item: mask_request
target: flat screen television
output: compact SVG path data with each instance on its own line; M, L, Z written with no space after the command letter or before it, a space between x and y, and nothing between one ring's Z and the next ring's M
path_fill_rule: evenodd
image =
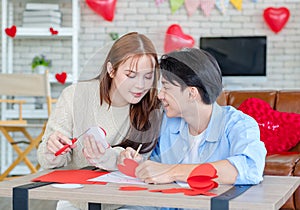
M240 36L238 37L200 37L200 48L206 50L214 56L218 62L221 69L223 78L229 77L234 78L243 78L247 77L256 78L260 77L262 78L266 78L266 60L267 40L266 36Z

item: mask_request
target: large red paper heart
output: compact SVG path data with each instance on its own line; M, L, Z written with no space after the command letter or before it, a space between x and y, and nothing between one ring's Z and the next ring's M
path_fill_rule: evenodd
M7 28L5 29L5 33L9 36L13 38L16 36L17 30L17 28L14 24L11 28Z
M184 34L181 28L178 24L174 24L170 26L169 27L166 32L165 37L164 49L165 53L167 53L176 50L180 50L181 48L188 47L190 48L194 46L195 41L194 40L190 35Z
M284 7L277 8L269 7L264 10L263 16L265 20L265 21L270 28L270 29L276 33L277 33L282 30L283 26L284 27L288 20L290 15L290 13L288 9Z
M120 164L117 165L117 166L119 170L119 171L128 176L135 177L137 176L135 174L136 168L139 164L135 161L136 160L126 158L125 160L124 158L124 165Z
M270 105L266 102L260 99L256 98L249 98L242 103L238 109L251 116L256 120L259 126L260 130L260 136L266 147L268 154L271 154L285 152L294 147L300 140L300 114L283 112L280 112L272 109Z
M112 21L114 17L116 2L116 0L86 0L87 5L95 12L103 17L105 20Z
M56 80L62 84L65 84L65 82L67 78L67 73L65 72L61 72L63 73L58 74L60 73L55 74L55 78L58 79Z
M187 182L192 189L196 189L204 191L208 191L214 188L218 187L218 184L214 181L211 179L217 178L217 172L215 168L211 164L207 163L203 164L202 164L196 167L189 175Z

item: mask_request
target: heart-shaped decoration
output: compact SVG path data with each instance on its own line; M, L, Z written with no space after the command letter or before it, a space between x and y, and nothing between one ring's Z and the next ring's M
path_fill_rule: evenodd
M128 176L135 177L137 176L135 174L136 168L139 164L135 160L126 158L125 160L124 158L124 165L120 164L117 165L117 166L119 170L119 171Z
M195 42L193 38L190 35L184 34L181 28L178 24L174 24L170 26L169 27L166 32L165 37L164 49L165 53L167 53L175 50L179 50L182 48L187 47L191 48L193 47Z
M60 73L55 74L55 78L58 79L56 80L62 84L65 84L65 82L67 78L67 73L65 72L61 72L63 73L58 74Z
M265 21L272 31L276 33L280 32L282 29L286 24L290 16L290 13L288 9L284 7L277 8L269 7L264 10L263 16Z
M52 35L57 35L58 33L58 31L53 29L54 28L50 27L49 30Z
M17 30L17 28L14 24L12 27L8 28L5 29L5 33L9 36L13 38L16 36Z
M114 17L116 2L116 0L86 0L87 5L95 12L103 17L105 20L112 21Z
M260 130L260 135L261 141L263 141L267 150L268 154L271 154L285 152L297 145L300 140L300 114L284 112L280 112L272 109L270 105L266 102L260 99L256 98L249 98L242 103L238 109L251 116L256 120L259 126Z

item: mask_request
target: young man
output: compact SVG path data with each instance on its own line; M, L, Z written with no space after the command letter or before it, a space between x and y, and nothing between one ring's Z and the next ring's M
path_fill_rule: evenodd
M172 52L161 57L160 66L162 73L162 87L158 96L164 106L165 114L162 125L160 139L151 156L151 160L148 160L139 165L136 170L136 176L148 183L168 183L176 181L181 181L186 182L189 175L195 168L204 163L209 163L216 169L218 177L214 181L223 184L257 184L262 181L265 162L266 150L263 143L260 140L260 134L258 125L254 119L230 106L219 106L216 102L216 100L222 90L222 77L220 69L216 60L208 52L195 48ZM135 152L132 148L127 148L119 159L121 161L124 157L131 158Z

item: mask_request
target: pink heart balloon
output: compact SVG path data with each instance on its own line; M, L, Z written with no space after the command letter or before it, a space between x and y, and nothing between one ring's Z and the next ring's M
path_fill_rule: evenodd
M170 26L169 27L166 32L165 38L164 49L165 53L167 53L176 50L180 50L181 48L188 47L190 48L194 46L195 41L194 40L190 35L184 34L181 28L178 24L174 24Z
M100 15L106 20L108 21L112 21L114 17L115 8L116 4L116 0L86 0L87 5L95 12Z

